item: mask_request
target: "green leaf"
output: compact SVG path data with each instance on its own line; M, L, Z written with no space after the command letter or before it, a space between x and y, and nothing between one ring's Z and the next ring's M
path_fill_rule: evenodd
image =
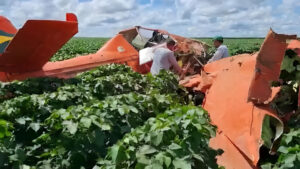
M160 152L160 153L156 155L155 159L158 161L160 161L161 164L165 164L167 168L168 167L169 167L172 161L170 157L166 156L166 154L162 152Z
M182 125L185 130L187 127L191 122L191 120L182 120L183 125Z
M193 154L193 157L199 160L199 161L204 162L204 160L202 156L198 154Z
M153 147L149 145L143 145L143 146L139 148L138 153L139 154L143 155L152 154L158 151Z
M293 164L293 163L296 159L297 155L296 157L296 154L288 154L285 158L285 163L292 164Z
M185 160L181 159L177 159L179 158L173 160L173 164L175 169L192 169L192 167L190 163Z
M123 107L119 107L121 108L118 108L118 111L122 117L125 113L125 111Z
M36 133L40 128L40 123L30 123L30 128L34 130Z
M16 150L15 154L14 154L10 156L9 157L10 160L13 161L23 162L26 158L26 154L25 154L24 150L18 147Z
M285 70L290 73L291 73L296 70L296 69L293 64L295 60L292 58L286 57L285 56L281 66L281 70Z
M82 117L80 120L80 122L85 128L89 128L91 126L92 120L91 119L86 117Z
M271 117L269 116L265 116L263 120L262 131L261 138L263 139L264 143L265 146L270 149L272 145L272 139L274 138L274 134L272 130L270 124L271 126Z
M5 128L1 126L0 127L0 139L4 138L5 136Z
M156 146L160 145L163 139L163 132L154 132L152 133L151 134L151 143Z
M60 113L61 118L65 120L69 119L70 115L70 113L65 109L62 109L58 110L59 115Z
M278 152L280 152L286 154L289 152L287 147L281 146L280 148L279 146Z
M67 128L70 133L71 134L75 134L76 133L78 128L78 124L71 121L63 121L63 123L62 124Z
M286 134L285 142L288 144L292 141L293 137L293 135L289 134L287 136Z
M265 164L260 167L263 169L272 169L272 164L270 163L266 164Z
M139 164L143 164L139 166L142 166L145 165L143 166L151 164L151 160L149 159L144 155L137 155L137 161Z
M30 166L26 165L22 165L21 169L30 169Z
M169 167L170 166L172 161L170 157L165 156L164 158L164 162L167 167Z
M114 164L118 165L123 162L123 161L127 159L126 156L125 152L125 148L122 146L114 145L111 149L111 154L112 160Z
M61 101L66 101L67 99L67 95L58 95L57 99Z
M111 126L108 124L102 123L104 124L99 124L101 125L101 129L105 131L107 131L111 130Z
M147 164L145 164L137 162L137 163L134 168L135 169L145 169L145 168Z
M139 113L138 109L132 106L129 106L129 108L132 112L137 113Z
M164 103L166 100L166 98L162 95L155 95L155 96L159 103Z
M22 125L25 125L26 121L27 120L23 117L21 118L16 119L16 122Z
M145 169L163 169L163 166L161 164L157 163L153 163L145 167Z
M169 149L173 150L177 150L183 148L181 146L175 143L172 143L169 147Z

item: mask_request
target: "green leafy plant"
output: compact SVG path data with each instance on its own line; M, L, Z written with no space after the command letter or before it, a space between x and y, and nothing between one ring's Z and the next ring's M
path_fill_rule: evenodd
M73 38L60 49L51 59L51 61L60 61L68 59L70 59L79 55L86 55L88 54L97 52L109 39L110 38L84 38L80 37L82 38Z
M275 164L269 163L262 165L262 169L296 169L300 168L300 130L299 128L297 129L291 129L290 132L289 132L283 136L282 140L281 145L278 150L279 154L280 154L278 159L276 163Z
M54 168L79 168L81 167L90 168L94 166L98 158L105 157L108 147L111 146L133 129L144 124L146 120L168 109L175 104L183 103L176 92L179 88L176 76L168 72L163 72L159 75L155 77L148 75L141 75L132 71L130 68L124 65L112 65L102 66L90 71L82 73L73 78L67 80L51 78L28 79L27 81L7 83L3 87L15 93L14 97L5 99L0 105L0 151L0 168L19 168L23 167ZM47 90L49 82L56 82L60 84ZM36 89L30 89L30 85L36 86Z
M280 146L278 150L276 156L279 156L275 161L271 161L265 160L266 162L260 167L263 169L293 169L300 168L300 146L299 148L300 140L300 128L299 124L300 118L298 106L299 81L300 79L299 73L300 59L293 50L287 50L283 61L281 67L280 82L274 83L275 86L280 86L281 90L273 101L272 100L271 107L281 116L285 119L286 123L286 131L281 140Z
M211 149L208 145L209 139L215 135L215 128L210 125L208 115L204 110L198 107L190 106L179 106L160 114L155 118L151 118L142 126L135 129L116 144L110 148L108 154L104 160L99 160L96 168L106 169L109 168L113 169L124 168L133 168L146 169L155 168L159 169L168 168L172 169L213 168L218 168L216 161L216 155L222 153Z

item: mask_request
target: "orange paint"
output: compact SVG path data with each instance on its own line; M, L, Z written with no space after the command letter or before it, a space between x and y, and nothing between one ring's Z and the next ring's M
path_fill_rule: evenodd
M253 55L249 54L239 55L227 58L205 65L201 74L191 76L180 82L183 86L206 93L205 100L203 106L209 113L212 121L218 128L218 132L215 138L211 139L210 146L216 149L223 149L224 153L218 157L218 164L225 166L228 169L251 169L256 168L259 158L259 149L263 143L261 136L263 120L267 115L273 117L279 121L282 125L281 121L269 107L269 103L274 97L279 90L279 88L272 89L269 84L274 80L278 80L280 70L280 66L287 46L286 39L295 39L295 36L278 35L270 30L265 40L259 53ZM67 14L66 21L29 20L25 24L17 33L15 29L7 19L0 17L0 27L8 32L16 34L2 55L0 55L0 81L23 80L30 77L39 77L48 76L66 78L74 77L77 73L94 68L100 65L112 63L123 64L127 64L136 71L142 73L146 73L150 71L151 63L143 65L139 65L139 59L138 52L131 44L132 40L139 34L138 30L143 27L136 27L119 32L115 37L110 40L96 53L56 62L47 62L78 30L77 17L73 14ZM156 30L159 32L170 37L176 41L179 49L178 53L201 56L208 46L200 42L169 33L162 30ZM294 48L299 45L299 41L291 41L289 48ZM148 30L153 30L155 29L142 28Z
M69 78L74 76L78 73L84 71L97 67L100 65L112 63L125 64L129 66L135 71L141 73L150 73L151 63L139 65L139 56L138 52L131 43L134 38L138 35L139 29L154 30L152 29L140 27L136 27L119 32L115 37L110 40L96 53L83 56L79 56L68 60L53 62L48 62L51 57L73 36L78 32L78 25L76 15L69 13L66 16L66 21L40 20L28 20L22 28L15 35L2 55L0 55L0 81L24 80L31 77L39 77L48 76L64 78ZM207 46L201 42L174 35L162 30L157 30L157 31L173 38L177 43L180 48L179 52L184 52L201 54Z
M279 117L275 114L273 110L269 108L269 103L279 91L279 88L271 88L270 83L273 80L278 80L280 71L280 67L287 45L284 40L296 38L295 36L278 35L270 30L265 40L259 53L253 55L249 54L238 55L213 62L204 66L204 72L199 76L195 76L182 86L193 87L193 90L205 92L206 94L203 106L209 113L213 124L217 126L218 130L218 134L210 142L211 147L217 149L223 149L224 153L218 157L218 164L228 169L250 169L257 168L258 161L260 157L259 150L263 143L261 136L263 121L266 116L270 116L276 119L282 126L283 124ZM259 72L254 70L260 69ZM195 82L199 83L195 86Z
M2 31L10 34L14 34L18 31L17 30L8 19L2 16L0 16L0 31Z

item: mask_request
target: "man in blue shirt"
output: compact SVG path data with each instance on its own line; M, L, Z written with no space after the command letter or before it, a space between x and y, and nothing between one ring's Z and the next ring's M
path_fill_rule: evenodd
M217 50L214 55L208 62L209 63L225 58L229 56L228 49L226 45L223 45L223 38L222 36L218 36L214 38L213 41L214 41L214 45L217 49Z

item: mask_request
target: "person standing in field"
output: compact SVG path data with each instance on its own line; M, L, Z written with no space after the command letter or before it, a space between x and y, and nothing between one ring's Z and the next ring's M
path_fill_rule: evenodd
M174 51L176 51L177 47L175 41L171 39L170 39L168 40L167 41L165 47L161 46L154 49L153 63L150 71L152 75L156 75L159 74L160 71L164 69L165 70L169 70L172 65L177 74L181 74L182 70L177 61L174 55Z
M209 63L225 58L229 56L228 49L226 45L223 45L223 37L221 36L217 36L213 39L214 45L217 49L217 50L214 55L208 62Z

